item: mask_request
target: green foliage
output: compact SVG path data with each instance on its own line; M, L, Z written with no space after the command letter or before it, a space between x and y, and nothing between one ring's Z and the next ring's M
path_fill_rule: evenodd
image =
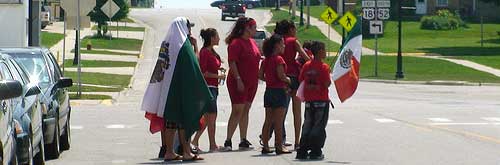
M425 16L421 18L421 29L438 30L452 30L457 29L460 27L467 27L467 26L458 13L459 12L452 13L448 10L444 9L446 10L441 10L437 11L436 15L429 16Z
M110 20L106 14L101 10L102 6L108 1L106 0L96 0L96 6L93 11L89 15L91 19L91 21L96 22L98 25L98 36L102 36L102 35L107 33L107 22L110 21ZM111 19L111 21L119 21L123 19L127 18L129 11L129 7L127 4L125 0L113 0L120 8L120 9ZM102 34L101 31L105 31Z

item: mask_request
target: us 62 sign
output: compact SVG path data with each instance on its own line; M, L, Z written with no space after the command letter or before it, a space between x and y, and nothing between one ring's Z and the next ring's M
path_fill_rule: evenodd
M390 9L388 8L378 8L376 11L376 8L363 8L363 18L367 20L374 20L376 16L378 20L385 20L390 18Z

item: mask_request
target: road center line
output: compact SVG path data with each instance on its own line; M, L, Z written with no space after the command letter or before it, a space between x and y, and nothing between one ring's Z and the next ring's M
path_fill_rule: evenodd
M451 120L446 118L428 118L428 120L430 120L434 122L451 122Z
M342 124L345 123L339 120L328 120L328 124Z
M395 120L386 118L376 118L378 119L373 119L376 121L382 123L392 123L397 122Z
M429 123L429 125L500 125L500 123L488 123L482 122L484 123Z

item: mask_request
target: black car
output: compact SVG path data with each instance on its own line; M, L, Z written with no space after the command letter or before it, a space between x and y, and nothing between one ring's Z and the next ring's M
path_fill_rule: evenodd
M238 1L229 1L231 2L226 2L221 5L221 20L225 21L226 19L226 17L238 18L239 17L245 17L246 9L245 5L243 4Z
M15 80L7 80L7 70L4 70L7 66L0 61L0 147L0 164L17 164L17 158L15 150L15 144L16 146L15 138L15 134L16 126L19 130L20 125L19 123L15 123L13 117L14 107L15 109L13 98L16 98L22 95L22 86L20 82Z
M44 144L42 126L42 114L41 105L39 101L40 88L36 84L30 81L29 77L23 69L8 55L0 54L0 61L4 76L9 80L15 80L21 83L22 89L22 93L21 97L11 99L14 108L13 115L14 123L21 126L16 126L16 154L18 162L22 164L44 164Z
M242 0L241 4L242 2L248 9L252 9L257 7L261 7L262 6L260 0Z
M221 6L225 1L226 0L217 0L215 1L210 4L212 8L213 7L217 7L220 8Z
M0 52L8 54L25 69L26 69L32 81L36 81L41 89L43 98L41 96L40 101L43 105L43 125L45 144L45 150L47 158L54 159L58 158L61 151L70 149L70 113L71 111L68 90L64 88L72 86L72 79L63 77L61 70L56 60L50 51L45 48L32 47L30 48L23 48L1 49Z

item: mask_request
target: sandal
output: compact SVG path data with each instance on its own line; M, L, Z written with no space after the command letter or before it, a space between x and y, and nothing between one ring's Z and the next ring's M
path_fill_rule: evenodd
M264 154L268 154L274 152L272 151L268 148L262 148L262 149L261 153Z
M187 161L185 162L194 161L204 160L204 158L200 157L197 155L193 156L192 158L188 159L182 159L182 161Z
M179 155L177 155L173 158L169 159L165 158L164 161L168 162L169 161L178 161L183 160L183 157Z

